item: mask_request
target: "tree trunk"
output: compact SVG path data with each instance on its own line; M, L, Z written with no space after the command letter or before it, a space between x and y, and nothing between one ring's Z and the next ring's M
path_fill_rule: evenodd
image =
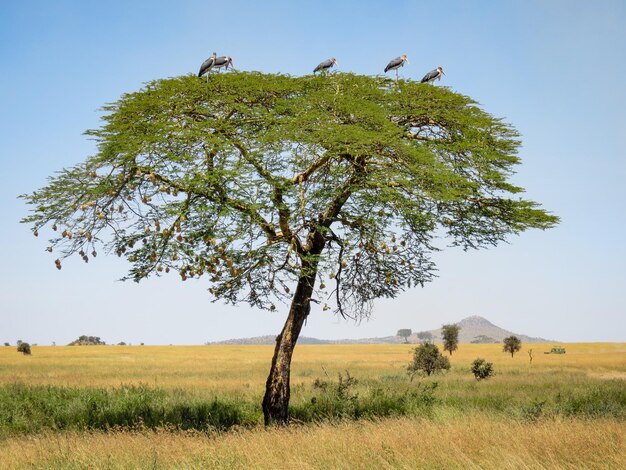
M276 339L276 344L269 374L266 384L266 390L262 405L264 416L265 426L276 423L287 424L289 419L288 407L290 398L290 370L292 355L303 325L310 311L310 304L317 273L318 260L315 255L319 255L323 250L325 243L323 236L314 232L310 237L312 247L308 254L313 256L303 263L301 273L284 327Z
M299 280L284 327L276 339L276 345L269 375L266 384L266 390L262 406L266 425L275 423L286 424L289 418L288 409L290 397L290 367L293 352L302 327L310 311L310 302L315 280L315 273L307 273L307 275L302 275Z

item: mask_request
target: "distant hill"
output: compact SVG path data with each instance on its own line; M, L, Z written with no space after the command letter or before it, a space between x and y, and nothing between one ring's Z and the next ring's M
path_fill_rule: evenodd
M513 335L517 336L523 343L547 343L555 341L537 337L533 337L512 332L496 326L483 317L474 315L463 319L457 323L461 328L459 338L459 343L501 343L504 338ZM356 339L326 340L308 337L300 337L297 344L395 344L404 343L404 339L397 336L388 336L383 337ZM239 345L275 345L275 334L257 337L238 339L232 339L208 344ZM441 341L441 329L427 331L433 336L433 341ZM418 343L417 331L407 339L411 343Z
M219 342L209 343L210 344L233 345L274 345L276 342L276 335L266 335L264 336L252 337L248 338L236 339L231 339ZM329 344L330 341L313 338L303 336L298 339L298 344Z
M504 338L513 335L517 336L523 343L545 343L554 341L538 337L533 337L522 334L516 333L500 328L481 316L474 315L464 319L457 323L461 328L459 334L459 343L470 343L474 342L483 343L501 343ZM435 341L441 341L441 329L428 331L434 336Z

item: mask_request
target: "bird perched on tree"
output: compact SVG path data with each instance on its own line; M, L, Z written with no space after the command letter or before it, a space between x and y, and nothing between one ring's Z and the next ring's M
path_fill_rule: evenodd
M396 70L396 81L398 78L398 68L404 66L404 62L409 63L408 59L406 54L403 54L403 55L394 59L390 61L384 70L386 74L389 70Z
M198 76L199 77L200 77L205 74L207 74L207 82L208 80L208 73L211 69L215 67L216 59L217 59L216 52L213 52L212 56L208 59L203 62L199 71Z
M213 68L220 70L223 66L226 70L230 67L228 66L233 67L232 58L229 56L223 56L215 58L215 62Z
M335 58L331 58L322 62L314 69L313 73L315 73L319 71L325 71L329 69L334 65L337 66L338 64Z
M422 78L421 83L432 83L436 80L440 80L442 75L445 75L444 69L440 66L435 69L429 72Z

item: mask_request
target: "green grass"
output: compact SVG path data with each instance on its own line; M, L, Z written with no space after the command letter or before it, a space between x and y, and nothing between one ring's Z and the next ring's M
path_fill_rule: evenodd
M551 382L539 387L514 387L508 378L503 385L449 378L440 382L430 379L410 381L404 376L389 376L383 381L368 379L361 381L345 372L336 379L317 380L309 385L302 384L294 387L290 409L292 420L300 423L364 419L398 416L430 417L468 413L494 415L529 421L551 417L600 418L626 419L626 388L621 380L591 381L587 380L571 381L564 387ZM217 431L229 429L235 426L256 426L262 423L260 397L204 395L179 389L167 389L142 385L128 385L112 388L64 387L15 383L0 386L0 436L40 432L46 430L104 430L118 428L148 428L171 427L182 430Z
M179 429L212 430L222 430L237 425L244 426L260 422L260 413L256 404L222 397L209 400L201 400L193 397L181 390L168 390L141 385L134 385L108 389L47 386L31 386L18 383L0 386L0 435L9 435L17 433L33 433L51 429L56 430L72 429L76 430L126 428L152 428L173 426Z

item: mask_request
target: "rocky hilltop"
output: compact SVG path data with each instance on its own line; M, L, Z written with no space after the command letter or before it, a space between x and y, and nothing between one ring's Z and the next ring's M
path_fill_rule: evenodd
M533 337L514 332L498 327L483 317L476 315L465 318L456 324L461 327L459 334L459 343L500 343L505 338L512 335L516 336L524 343L540 343L553 342L550 340L538 337ZM435 341L441 341L441 328L429 331L433 336Z

